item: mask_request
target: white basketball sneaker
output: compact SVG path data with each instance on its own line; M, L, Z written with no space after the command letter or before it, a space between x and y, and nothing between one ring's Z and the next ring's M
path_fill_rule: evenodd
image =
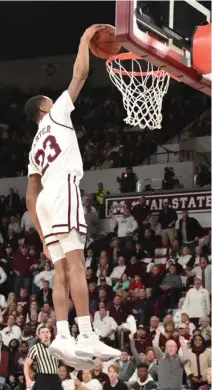
M50 354L54 357L65 362L68 365L78 370L86 370L84 369L92 370L94 367L94 363L92 359L87 357L81 358L76 356L75 351L76 347L76 343L74 338L70 336L71 337L65 337L64 335L60 334L59 334L51 344L48 349Z
M94 331L91 335L81 334L78 337L76 345L75 353L78 357L82 357L93 356L102 359L119 358L121 355L121 351L120 351L109 346L105 344L101 341L100 342L99 337Z

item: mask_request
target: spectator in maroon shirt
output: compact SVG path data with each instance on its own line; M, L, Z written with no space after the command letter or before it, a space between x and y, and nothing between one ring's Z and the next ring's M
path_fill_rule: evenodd
M7 346L5 346L2 340L3 339L2 332L0 332L0 352L1 356L0 363L0 376L7 377L9 376L9 350Z
M139 354L142 353L146 353L146 350L148 346L149 348L148 340L148 336L147 338L148 333L148 329L143 327L143 325L139 325L137 332L134 337L135 346L136 350ZM129 336L130 340L133 340L133 336L131 335ZM130 342L131 349L133 343Z
M113 300L113 303L109 310L109 316L111 316L116 321L118 325L120 325L126 321L128 313L125 306L121 301L121 297L119 296L115 296Z
M135 256L134 256L130 258L130 263L128 263L126 267L125 272L127 275L129 277L133 279L135 275L139 275L141 276L143 272L142 264L139 262L137 260Z
M32 278L32 272L36 267L35 262L35 258L31 255L29 253L28 249L24 244L16 254L15 254L12 266L13 267L14 277L14 289L17 296L19 296L20 290L21 287L27 288L26 289L29 294L31 290Z
M167 321L165 325L165 330L164 334L162 333L160 333L159 342L159 346L163 353L165 350L166 342L171 339L175 341L178 347L178 349L180 348L179 337L174 335L175 331L175 326L173 321Z

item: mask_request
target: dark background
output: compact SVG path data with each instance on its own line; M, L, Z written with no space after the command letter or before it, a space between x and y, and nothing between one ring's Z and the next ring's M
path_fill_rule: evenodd
M58 1L46 1L34 2L30 1L24 2L7 2L0 2L0 34L1 38L0 61L3 61L12 59L31 58L39 56L44 56L76 53L80 38L86 28L95 23L102 23L115 24L115 1L72 1L68 2Z

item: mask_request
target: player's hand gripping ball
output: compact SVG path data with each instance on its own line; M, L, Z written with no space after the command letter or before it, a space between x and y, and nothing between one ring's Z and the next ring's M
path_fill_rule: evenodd
M91 51L95 56L104 59L110 58L108 57L118 54L121 48L121 47L120 43L116 41L115 33L115 29L113 26L109 25L105 25L106 28L100 31L97 31L94 35L90 42L89 47Z

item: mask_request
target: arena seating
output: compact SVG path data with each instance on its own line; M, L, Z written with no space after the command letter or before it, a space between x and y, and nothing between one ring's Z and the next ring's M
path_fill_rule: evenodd
M153 257L146 256L141 252L136 252L134 246L128 246L127 241L120 240L116 243L119 256L115 257L114 240L114 231L101 238L88 240L85 253L87 267L87 278L90 295L90 309L91 315L94 319L94 329L98 316L113 316L115 327L113 338L102 335L102 340L127 352L127 361L131 361L132 366L130 370L124 371L124 354L116 363L119 367L119 377L130 386L131 377L136 368L135 353L131 343L135 343L135 347L138 353L142 353L141 361L151 364L147 348L152 348L155 330L158 326L162 332L159 341L160 348L164 350L165 342L170 339L175 341L180 349L179 339L183 328L185 340L192 344L193 333L190 329L195 329L193 322L204 339L204 349L210 347L210 339L211 335L209 313L205 307L202 311L196 307L195 318L190 318L182 313L188 312L190 308L183 308L182 302L193 284L195 275L199 275L201 262L207 261L207 274L212 266L209 264L211 251L210 240L207 235L198 238L195 244L197 249L192 248L188 268L182 268L178 260L182 257L182 248L187 244L179 242L177 247L171 243L167 246L156 246ZM25 210L21 199L16 193L11 204L8 197L2 200L0 222L0 272L1 276L0 283L0 324L1 328L0 337L4 341L1 345L1 353L4 358L0 362L0 376L5 377L10 390L23 383L23 366L28 350L36 341L38 325L45 324L49 327L53 340L55 336L55 318L52 300L52 292L54 273L52 266L45 258L37 234L33 228L28 214ZM161 286L166 277L170 275L170 268L174 262L177 272L176 279L183 282L177 290L174 284L170 288L162 290ZM133 341L129 339L129 334L124 325L129 314L134 315L138 329ZM119 280L111 280L110 276L120 257L124 257L126 266L124 273ZM76 338L78 330L75 321L76 313L70 297L69 325L71 334ZM108 364L104 363L97 379L101 382L109 379L106 375ZM144 233L140 230L136 236L142 246ZM136 256L136 272L130 263L133 256ZM190 381L185 376L184 381L185 388L189 388ZM205 289L210 289L209 280L205 277ZM47 291L47 299L43 300L43 290ZM27 262L27 267L23 267L23 262ZM98 310L104 306L106 311ZM77 373L71 372L72 378ZM157 374L154 378L157 383ZM194 301L189 305L195 305ZM93 378L97 378L93 372ZM204 366L204 370L209 367Z

